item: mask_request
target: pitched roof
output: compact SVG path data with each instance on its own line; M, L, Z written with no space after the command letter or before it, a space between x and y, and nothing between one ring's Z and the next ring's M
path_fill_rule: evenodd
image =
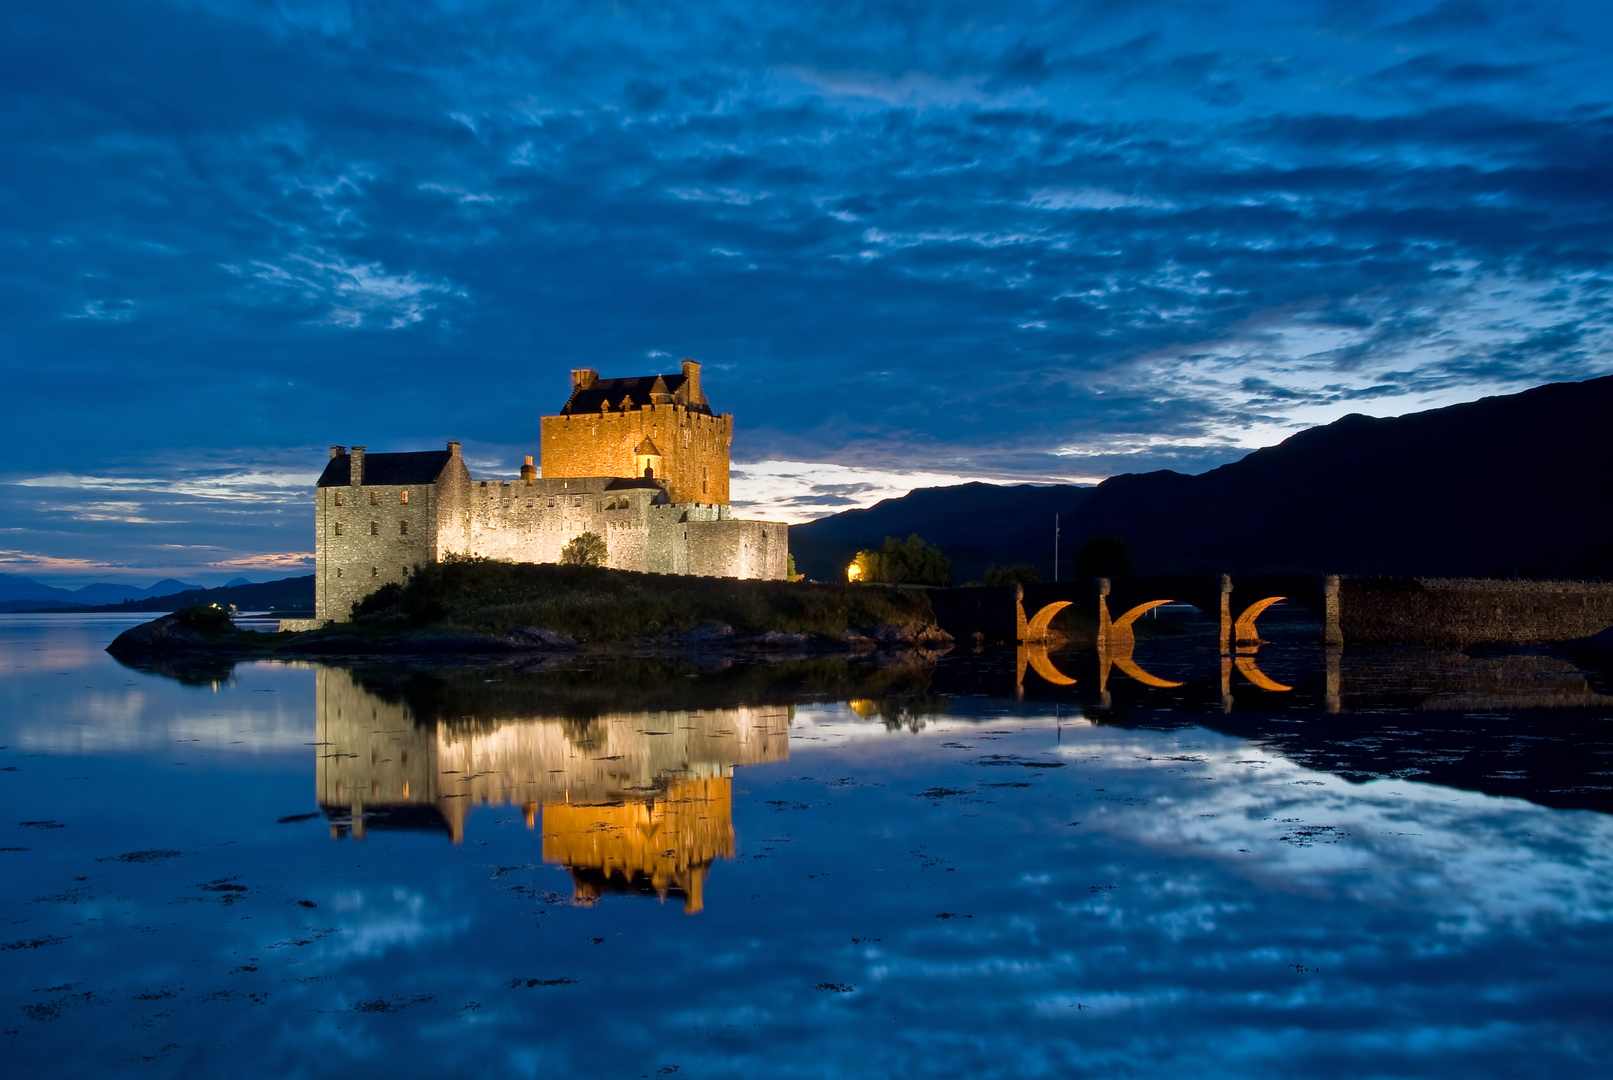
M452 452L445 450L397 453L365 453L362 482L366 485L391 486L434 483L452 459ZM349 486L351 473L351 454L343 454L330 459L317 483L317 487Z
M575 390L561 411L561 415L598 413L607 401L612 411L620 411L624 408L636 408L654 403L652 395L658 393L678 396L687 380L682 373L610 379L597 379L586 388ZM711 414L709 404L687 405L690 411Z

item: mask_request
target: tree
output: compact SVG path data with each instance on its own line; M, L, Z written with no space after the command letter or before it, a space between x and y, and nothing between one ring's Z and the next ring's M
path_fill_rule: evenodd
M1005 567L999 567L994 564L988 566L984 576L984 583L988 586L995 586L1042 581L1040 573L1034 565L1027 563L1018 563Z
M1118 536L1100 536L1089 541L1078 550L1076 557L1076 574L1086 577L1105 577L1129 574L1133 569L1133 561L1129 546L1124 539Z
M559 561L563 565L590 566L602 566L607 558L607 547L605 541L599 535L592 532L585 532L567 543L562 550Z
M914 532L904 542L888 535L878 551L860 550L847 571L850 579L873 583L931 585L945 585L950 575L950 561L935 545L927 543Z

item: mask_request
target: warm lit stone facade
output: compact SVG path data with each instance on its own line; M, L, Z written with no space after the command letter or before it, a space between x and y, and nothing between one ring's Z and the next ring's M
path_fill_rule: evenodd
M363 446L334 446L316 490L316 619L347 619L354 604L384 584L404 581L414 569L457 553L523 562L557 562L566 543L589 531L605 539L608 567L644 572L777 580L787 576L787 525L734 519L727 504L732 416L712 416L699 386L698 365L686 361L683 375L601 380L591 372L574 373L571 406L592 402L587 392L599 388L634 411L567 413L542 419L543 475L529 457L518 478L474 480L455 441L440 451L368 454ZM581 472L608 466L619 471Z
M725 505L729 502L729 450L733 435L733 416L713 414L701 389L699 364L684 360L681 374L600 380L597 371L586 369L572 371L573 391L561 413L541 420L541 465L544 478L651 477L662 481L673 503Z

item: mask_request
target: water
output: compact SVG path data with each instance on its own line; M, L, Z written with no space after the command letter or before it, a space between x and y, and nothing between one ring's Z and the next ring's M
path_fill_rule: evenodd
M1608 811L1613 715L1605 674L1556 654L1348 653L1333 665L1296 630L1260 655L1258 673L1293 690L1263 691L1234 668L1224 696L1216 657L1194 633L1140 643L1133 663L1172 687L1151 688L1081 655L1051 658L1076 684L1057 688L1007 655L948 657L935 669L816 660L722 666L633 659L470 671L257 664L157 672L126 669L100 651L130 618L8 616L0 621L0 848L0 1049L12 1075L565 1076L1558 1076L1591 1071L1613 1051L1613 820Z

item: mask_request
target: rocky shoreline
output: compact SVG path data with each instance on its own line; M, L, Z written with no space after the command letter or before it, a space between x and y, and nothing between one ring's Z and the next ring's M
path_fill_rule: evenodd
M281 657L472 657L570 653L599 648L628 648L662 654L722 652L770 654L912 652L938 655L952 648L953 638L932 624L914 628L893 624L853 628L837 639L815 634L774 632L743 635L726 623L709 622L686 632L621 641L587 641L559 631L537 626L522 626L506 634L453 632L424 629L385 633L347 631L340 624L310 631L270 633L239 630L221 609L193 608L167 615L124 631L105 650L119 659L163 659L204 656L239 659Z

